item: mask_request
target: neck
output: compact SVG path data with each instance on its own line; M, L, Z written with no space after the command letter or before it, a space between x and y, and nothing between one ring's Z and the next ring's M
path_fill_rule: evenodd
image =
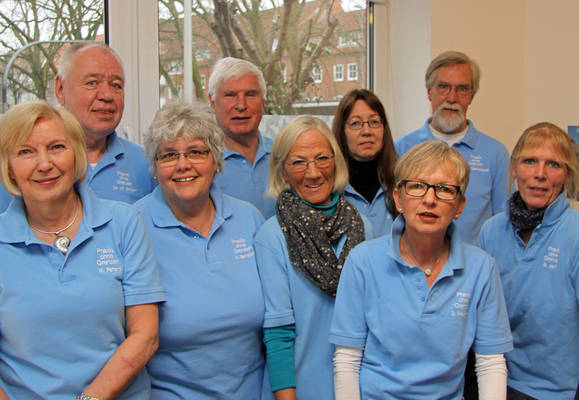
M255 159L259 143L259 137L256 131L255 133L243 135L238 135L226 134L224 142L227 148L230 150L241 154L249 160L252 165Z
M63 200L44 202L37 202L33 203L23 198L26 210L27 219L30 225L45 231L56 231L61 229L71 222L75 214L79 211L80 201L77 194L72 190L70 194Z
M207 195L202 198L198 198L192 201L177 203L168 203L169 206L175 217L185 225L207 237L209 235L213 220L215 216L215 206L208 193Z
M449 252L449 246L445 237L439 235L435 236L419 235L413 233L405 230L402 235L400 241L400 246L401 254L405 260L412 263L416 263L421 267L434 269L433 267L441 266L440 261L445 261L445 254Z
M108 139L108 135L104 136L100 135L93 135L86 133L86 141L88 157L88 163L97 163L102 157L107 147Z

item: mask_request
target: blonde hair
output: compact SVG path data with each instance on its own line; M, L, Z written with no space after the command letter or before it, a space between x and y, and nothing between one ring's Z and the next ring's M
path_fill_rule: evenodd
M560 157L566 166L569 173L569 183L565 188L568 197L573 198L577 189L579 184L578 169L578 162L570 136L558 126L549 122L540 122L529 127L525 130L518 140L511 154L509 181L509 188L513 187L513 179L512 174L520 157L523 157L527 150L540 147L549 144Z
M456 174L456 178L461 191L461 196L464 196L469 181L470 167L459 152L453 148L440 141L426 141L413 147L399 159L394 172L396 185L400 186L402 180L411 179L429 168L439 165L448 165L454 168Z
M315 130L319 132L327 139L334 154L334 167L335 169L333 191L343 192L348 182L348 172L345 160L337 142L330 129L321 119L308 115L303 115L295 118L282 127L275 139L271 152L269 171L269 178L267 190L267 195L276 199L281 192L290 188L289 184L283 179L283 168L287 157L291 149L295 142L301 134L309 130Z
M84 179L86 175L88 166L88 159L83 129L74 116L68 111L62 107L53 107L45 101L41 100L22 103L12 107L0 120L0 179L8 192L14 195L21 195L21 191L10 176L9 169L9 163L10 155L14 148L24 143L28 138L32 130L40 120L51 120L61 122L69 136L75 158L75 183Z

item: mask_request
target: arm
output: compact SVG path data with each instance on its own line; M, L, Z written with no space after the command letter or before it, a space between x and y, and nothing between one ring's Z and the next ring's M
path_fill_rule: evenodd
M275 400L296 400L296 397L295 388L287 388L285 389L279 390L275 392L274 391L274 396Z
M291 392L295 396L295 375L294 352L295 330L295 324L264 329L264 343L266 347L267 363L271 389L274 393L276 398L285 399L295 399L295 397L291 397Z
M9 397L3 389L4 388L0 387L0 400L9 400Z
M363 353L363 349L359 348L344 347L337 345L334 357L334 388L336 400L360 400L359 375L360 365Z
M475 364L475 368L479 389L479 400L506 400L507 374L506 362L503 354L483 355L475 354L476 361Z
M157 304L144 304L125 307L127 326L127 337L117 349L96 377L83 392L101 400L113 399L119 396L146 364L158 347L158 317Z

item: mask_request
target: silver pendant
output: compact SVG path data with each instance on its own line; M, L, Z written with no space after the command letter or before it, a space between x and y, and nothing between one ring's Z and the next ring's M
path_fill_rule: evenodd
M432 270L430 268L426 268L424 271L424 274L428 277L430 277L432 273Z
M54 246L64 254L66 254L68 250L69 246L71 242L70 238L67 236L63 235L57 237L54 242Z

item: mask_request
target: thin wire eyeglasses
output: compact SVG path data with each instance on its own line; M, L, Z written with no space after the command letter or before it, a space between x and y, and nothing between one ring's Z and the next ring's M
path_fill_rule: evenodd
M298 159L286 163L290 169L296 173L302 173L306 171L310 163L314 163L318 169L324 169L330 167L334 158L334 155L319 155L312 160Z
M180 152L170 151L160 155L156 156L155 159L160 165L165 166L171 166L175 165L180 158L182 156L190 162L196 164L202 163L206 161L210 152L209 149L202 150L196 149L191 149L185 152Z
M401 180L398 186L403 186L406 194L412 197L424 197L429 189L433 188L436 198L440 200L453 200L457 198L461 191L460 186L448 184L431 184L418 180Z
M366 121L360 120L354 120L348 121L346 122L346 126L353 130L360 130L363 128L364 124L368 124L369 129L370 128L378 128L382 126L382 121L379 119L371 119Z
M468 85L461 85L453 86L447 83L439 82L435 87L438 94L447 97L453 89L457 95L462 98L470 98L472 95L472 88Z

